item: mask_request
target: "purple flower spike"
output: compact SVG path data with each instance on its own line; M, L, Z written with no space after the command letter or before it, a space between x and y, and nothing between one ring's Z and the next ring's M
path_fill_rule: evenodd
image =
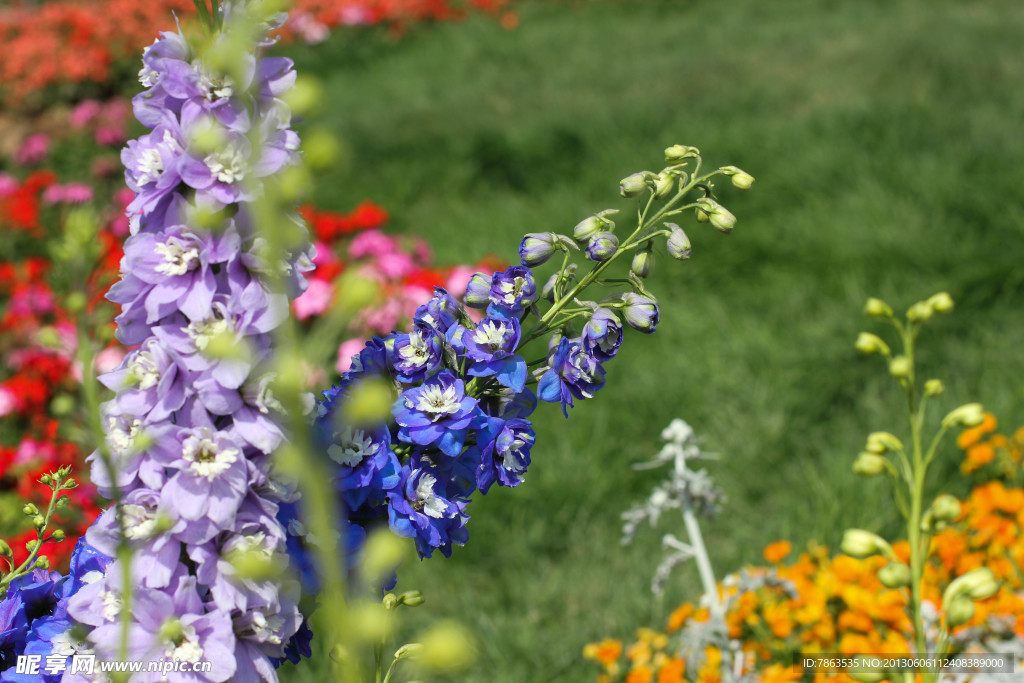
M525 266L513 266L502 272L495 273L493 277L490 290L488 314L492 316L521 318L523 314L533 303L536 299L537 293L535 281L532 272Z

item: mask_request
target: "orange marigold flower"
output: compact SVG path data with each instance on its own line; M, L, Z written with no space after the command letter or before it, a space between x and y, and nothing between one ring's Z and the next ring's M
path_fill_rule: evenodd
M652 683L653 679L653 674L651 670L645 666L632 670L627 677L625 683Z
M583 650L583 654L585 658L594 660L605 666L611 665L621 656L623 649L622 642L612 639L605 639L598 643L591 643L586 645Z
M802 672L798 671L795 667L781 664L772 664L763 670L760 677L761 683L788 683L792 681L796 681L802 679Z
M663 666L658 673L657 683L684 683L685 664L685 660L679 659L673 659Z
M765 560L772 564L776 564L782 561L785 557L789 555L792 549L792 545L789 541L784 540L774 542L765 547L763 554Z
M668 620L667 629L670 633L679 630L691 616L694 612L694 606L690 603L683 603L671 613Z

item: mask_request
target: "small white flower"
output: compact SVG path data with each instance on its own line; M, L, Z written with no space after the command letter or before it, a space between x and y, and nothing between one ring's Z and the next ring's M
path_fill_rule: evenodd
M417 506L421 508L423 513L427 516L436 519L442 519L445 515L445 502L434 493L433 487L436 482L436 478L429 474L423 474L420 478L415 491L416 501Z

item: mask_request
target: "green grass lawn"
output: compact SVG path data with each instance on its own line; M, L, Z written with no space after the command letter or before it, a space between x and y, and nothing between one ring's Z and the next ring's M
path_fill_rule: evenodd
M348 147L346 169L321 176L315 199L324 208L347 209L366 196L388 207L397 228L427 236L441 262L470 261L489 251L512 261L523 232L569 231L578 220L605 207L634 208L616 195L618 178L643 168L660 170L662 148L675 142L700 146L711 165L737 164L758 178L748 195L724 186L720 194L740 220L731 237L688 222L694 257L687 264L660 258L650 289L661 297L662 319L656 336L631 335L608 369L607 388L564 418L550 405L537 413L538 444L527 482L514 491L496 490L472 503L469 544L453 554L403 569L399 588L422 588L429 602L411 615L410 632L433 618L456 617L479 636L480 655L473 671L457 680L494 683L593 680L594 672L580 657L583 644L607 635L627 638L638 625L660 626L675 604L700 592L695 571L678 573L664 600L654 599L648 589L664 531L683 532L673 519L627 548L619 547L620 513L657 482L658 474L633 472L628 465L657 451L659 430L675 416L687 419L723 459L708 466L730 498L723 514L705 527L713 562L721 574L759 560L764 544L785 537L801 548L810 538L834 546L847 525L894 531L895 513L884 486L854 478L849 467L869 430L903 431L901 400L877 359L857 358L852 343L860 329L874 329L858 313L867 296L882 296L899 310L941 289L958 301L953 316L936 319L921 337L925 374L946 380L942 409L980 399L1010 428L1024 420L1024 318L1019 314L1024 288L1024 134L1024 5L1013 1L729 0L582 2L525 1L517 4L521 25L509 32L487 18L413 31L398 42L337 37L316 48L289 48L303 72L320 76L327 89L324 109L306 125L328 126ZM935 479L963 492L951 445ZM291 670L286 680L324 680L322 664Z

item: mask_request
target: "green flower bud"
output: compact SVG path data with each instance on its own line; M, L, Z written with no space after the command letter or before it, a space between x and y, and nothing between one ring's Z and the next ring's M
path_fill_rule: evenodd
M7 558L13 557L13 552L10 546L7 542L0 538L0 556L9 557Z
M655 199L662 199L670 194L674 186L675 177L671 174L663 171L649 181Z
M880 299L876 298L869 298L866 303L864 309L864 313L871 317L882 318L891 317L893 314L893 310L887 303Z
M673 165L681 163L687 159L699 156L699 150L695 147L676 144L666 148L664 152L666 163Z
M754 177L735 166L726 166L721 169L729 176L733 185L739 189L744 190L749 190L754 181Z
M917 322L925 322L931 318L934 312L934 310L928 302L917 302L907 310L907 317L910 321Z
M698 206L695 210L695 216L698 223L707 223L710 221L710 217L708 213Z
M870 452L862 452L857 457L853 464L852 471L856 474L863 476L876 476L886 471L888 462L884 457Z
M631 265L631 271L637 276L641 278L645 278L649 276L653 270L655 262L654 255L650 249L644 249L636 253L633 258Z
M931 507L931 511L933 515L934 519L945 522L953 522L959 517L962 511L961 504L954 496L947 494L941 494L936 498Z
M678 225L671 223L664 224L670 229L671 233L668 238L667 243L667 248L670 256L677 260L685 260L690 257L692 249L690 241L684 231Z
M947 428L956 426L973 427L981 424L984 420L984 409L980 403L969 403L958 407L949 413L942 421L942 426Z
M335 644L329 652L329 655L332 660L339 663L343 663L348 661L352 658L349 650L340 644Z
M627 198L638 196L648 189L647 178L653 174L647 171L643 171L628 176L620 181L619 191L622 197Z
M707 213L710 223L719 231L727 234L731 232L735 226L736 222L736 217L724 207L710 198L705 197L697 201L698 208L702 209Z
M55 502L55 508L59 510L67 508L70 502L70 498L66 495L60 495Z
M959 596L965 596L973 600L981 600L992 596L998 591L1000 586L992 570L986 567L982 567L971 571L954 579L947 587L943 596L943 604L949 605Z
M927 300L927 302L933 311L940 313L948 313L953 309L954 305L953 300L949 294L945 292L941 292L934 295Z
M397 649L394 655L394 660L399 660L407 658L415 658L422 649L422 644L418 643L407 643Z
M56 396L51 402L49 408L51 413L56 416L63 416L71 414L75 407L75 402L74 398L67 394L62 393Z
M399 603L399 598L392 593L388 593L382 598L382 603L383 607L387 610L393 610Z
M878 354L889 356L891 351L887 344L879 337L873 333L865 332L861 332L858 337L855 343L856 350L865 355Z
M901 379L909 377L912 368L910 360L906 356L900 355L891 359L889 366L890 373L894 378Z
M411 590L402 593L398 598L400 603L410 607L418 606L424 603L425 599L421 592L417 590Z
M72 489L77 488L78 484L73 478L69 478L62 484L62 488L68 490Z
M38 529L45 527L46 523L46 518L42 515L35 515L32 520L33 526Z
M53 532L52 537L54 541L59 542L65 540L66 536L65 531L58 529Z
M888 543L878 535L862 529L846 529L840 546L843 553L854 557L863 558L880 553L891 555L892 551Z
M38 539L33 539L26 542L25 545L26 550L30 553L36 549L38 545Z
M34 567L40 569L49 569L50 565L49 558L45 556L41 556L36 559L34 563Z
M905 564L901 562L891 562L879 570L878 577L881 583L888 588L893 589L901 588L910 585L912 581L911 569Z
M930 379L925 382L924 387L924 392L927 397L936 397L940 395L944 392L944 386L940 379Z
M23 513L27 516L33 516L38 514L39 512L38 508L32 503L27 503L23 508Z
M975 611L974 602L965 596L959 595L946 605L946 622L951 627L959 626L968 622L973 618Z
M884 431L870 433L867 439L866 450L872 453L881 454L891 451L899 451L903 449L903 445L899 439L892 434Z
M886 678L884 673L873 671L857 671L851 670L849 673L850 678L861 683L878 683ZM858 665L855 661L854 667ZM863 658L858 658L859 660Z
M615 227L615 222L605 217L617 213L618 209L608 209L581 221L574 227L573 236L578 241L587 241L600 232L607 231L613 231Z

